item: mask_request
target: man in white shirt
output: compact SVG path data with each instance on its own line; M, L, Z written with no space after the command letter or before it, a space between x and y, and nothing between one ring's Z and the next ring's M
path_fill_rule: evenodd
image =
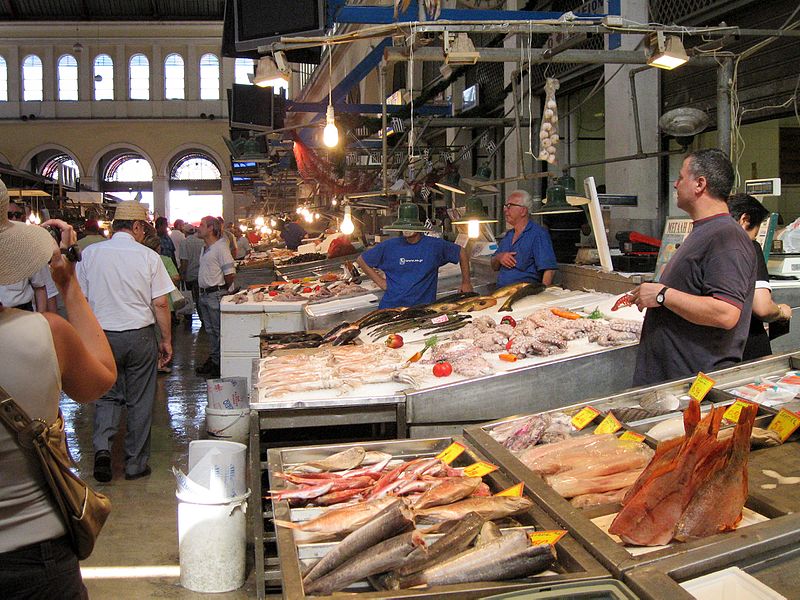
M125 479L136 479L149 475L150 433L158 364L168 364L172 357L170 315L168 305L168 294L175 288L159 255L139 242L144 238L147 206L135 201L118 203L112 227L112 239L86 247L76 270L79 283L108 339L117 364L118 376L115 385L95 403L93 444L95 452L94 476L97 481L108 482L112 477L110 447L118 428L123 408L127 408L127 430L124 443L126 457ZM160 344L156 338L156 324L161 332Z
M247 254L251 251L251 246L246 236L244 236L241 230L237 228L235 228L232 230L236 239L236 244L237 250L235 259L241 259L245 258Z
M182 243L186 237L183 230L184 226L184 222L181 218L174 221L173 227L169 233L169 235L175 247L176 266L180 267L180 262L181 258L180 249Z
M200 257L198 277L199 295L199 309L204 326L209 337L210 353L206 362L195 369L196 373L207 375L212 378L220 376L220 299L227 294L235 276L234 262L227 239L224 235L220 221L213 216L206 216L201 220L197 235L206 244Z
M180 271L181 277L187 287L191 290L194 303L202 324L202 315L199 308L199 296L198 281L200 257L205 246L204 242L197 235L193 227L187 230L187 234L185 239L181 246L180 265Z

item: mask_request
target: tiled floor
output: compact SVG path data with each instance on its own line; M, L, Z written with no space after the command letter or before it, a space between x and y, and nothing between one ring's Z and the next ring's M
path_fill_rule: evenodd
M185 469L189 442L204 437L205 380L194 373L194 366L206 360L207 344L196 317L190 330L182 322L174 330L174 360L172 374L160 376L154 411L151 466L153 472L150 477L134 481L124 480L122 439L124 428L119 432L112 451L114 478L109 484L97 484L92 477L93 455L91 441L93 410L91 405L78 405L68 398L62 402L70 446L82 476L112 500L112 511L91 557L82 563L85 582L92 599L116 599L170 598L181 599L208 598L207 594L191 592L180 586L175 481L170 468L174 465ZM256 597L256 590L252 567L252 549L247 546L248 580L239 591L210 596L226 600Z

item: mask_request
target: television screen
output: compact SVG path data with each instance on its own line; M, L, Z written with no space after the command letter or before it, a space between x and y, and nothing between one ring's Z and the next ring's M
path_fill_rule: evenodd
M270 44L283 36L300 35L312 35L324 32L325 28L324 7L324 0L234 0L235 46L237 51L254 50L261 46Z
M230 127L254 130L267 131L273 129L273 87L267 87L263 88L255 85L233 84L231 91L230 112Z

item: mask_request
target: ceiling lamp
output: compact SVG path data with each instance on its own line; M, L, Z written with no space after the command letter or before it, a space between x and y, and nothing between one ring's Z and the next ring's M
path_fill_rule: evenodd
M663 69L671 70L688 62L688 57L681 41L679 37L674 35L668 35L663 32L656 32L655 36L650 39L651 53L647 61L647 65Z
M254 223L256 227L260 227L264 226L265 222L265 220L263 216L259 216L255 219Z
M500 189L493 185L488 183L491 179L492 173L491 167L487 164L484 164L478 168L474 176L461 178L465 182L476 188L480 188L481 190L499 193Z
M583 199L574 192L574 180L569 177L563 177L556 180L554 184L548 187L546 194L546 201L541 209L532 212L532 214L545 215L583 212L583 207L570 204L569 198L576 202Z
M445 32L444 37L444 47L445 63L449 65L473 65L477 62L480 55L467 33L462 33L452 34Z
M485 223L497 223L497 219L491 219L485 214L482 201L479 197L474 195L467 198L465 204L465 213L463 217L452 222L456 225L467 224L468 228L468 237L474 239L479 237L480 233L480 224Z
M444 176L441 181L436 182L435 185L441 189L457 194L466 194L465 191L458 187L461 177L458 171L452 171L452 172Z
M332 103L332 48L329 47L328 61L329 63L329 104L327 108L326 119L326 124L323 133L323 143L330 148L338 146L339 136L338 130L335 124L335 120L334 109Z
M348 204L344 208L344 216L340 228L341 233L347 235L351 235L354 231L355 227L352 218L351 212L351 208Z
M288 82L290 74L290 70L285 70L280 68L272 57L266 56L259 59L253 79L253 83L260 87L267 87L273 83L277 78Z

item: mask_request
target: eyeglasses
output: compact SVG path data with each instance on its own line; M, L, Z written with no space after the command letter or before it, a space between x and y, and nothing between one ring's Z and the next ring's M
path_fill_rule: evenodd
M523 207L524 209L524 206L519 204L513 203L508 203L508 202L503 205L505 207L503 208L516 207Z
M16 211L8 211L7 215L9 220L20 220L24 221L25 219L25 214L24 212Z

